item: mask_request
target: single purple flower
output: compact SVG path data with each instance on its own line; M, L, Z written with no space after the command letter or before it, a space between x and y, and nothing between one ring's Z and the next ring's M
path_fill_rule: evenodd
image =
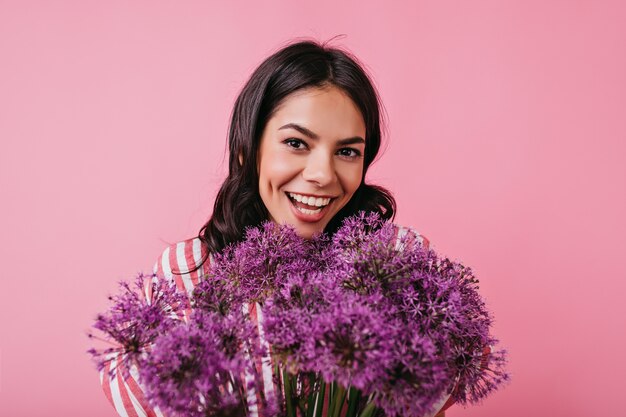
M314 322L322 311L326 311L330 305L338 301L341 290L332 278L310 267L299 269L299 274L292 274L265 302L263 308L264 324L267 341L271 344L273 353L286 365L290 372L295 373L302 369L308 369L305 364L314 359L314 353L307 350L305 345L311 338L311 334Z
M252 381L256 372L249 355L259 353L250 351L249 340L253 339L253 325L233 316L225 317L218 314L194 310L188 323L181 323L156 339L152 350L140 363L139 375L148 399L168 416L202 417L215 416L246 416L248 406L254 405L247 402L245 393L250 387L245 375L252 375Z
M287 277L298 272L298 268L306 268L310 269L316 265L314 261L316 249L313 245L297 235L293 225L280 225L267 221L255 228L248 228L243 241L226 247L221 253L215 255L213 264L209 272L205 283L201 283L194 297L198 307L206 310L226 312L228 306L239 306L246 302L263 302L281 283Z
M182 316L182 311L188 307L188 299L186 295L179 293L173 283L169 283L153 274L146 279L144 273L140 273L135 277L134 288L126 281L118 282L121 289L120 294L108 297L113 304L106 313L98 315L93 327L104 334L104 338L96 336L92 333L88 333L88 337L111 343L112 347L98 350L94 348L88 350L96 362L99 371L104 369L111 356L117 354L121 357L124 377L128 377L128 370L133 362L143 355L151 344L159 335L175 326ZM113 367L109 372L109 377L115 377L118 367ZM146 298L146 293L151 295Z
M401 328L390 318L369 306L366 298L356 297L352 294L344 293L344 297L327 310L315 316L305 348L309 350L308 357L314 359L302 368L320 373L326 382L336 381L344 387L351 386L361 390L367 395L373 392L384 377L393 359L391 353Z
M448 375L447 366L434 344L429 338L416 333L406 333L401 337L397 338L391 353L394 358L387 377L377 382L377 390L374 401L376 405L383 409L386 415L393 416L419 417L432 412L435 404L451 387L452 381Z

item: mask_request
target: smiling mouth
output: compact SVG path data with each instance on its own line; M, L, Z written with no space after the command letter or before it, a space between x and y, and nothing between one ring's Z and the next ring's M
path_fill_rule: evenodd
M306 215L316 215L322 212L329 206L331 202L335 200L335 197L329 198L321 198L309 197L293 193L285 193L294 207L300 212Z

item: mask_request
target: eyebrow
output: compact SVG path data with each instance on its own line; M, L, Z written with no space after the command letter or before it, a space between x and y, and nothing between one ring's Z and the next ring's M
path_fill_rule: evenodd
M310 138L310 139L317 140L319 139L319 135L318 135L305 127L295 123L288 123L277 130L288 129L293 129ZM360 143L365 144L365 140L359 136L355 136L337 141L339 145L355 144Z

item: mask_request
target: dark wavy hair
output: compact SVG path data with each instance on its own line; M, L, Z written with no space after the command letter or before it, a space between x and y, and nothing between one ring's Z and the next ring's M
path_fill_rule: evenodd
M206 260L211 252L216 253L228 245L243 240L246 227L254 227L269 219L269 214L260 196L258 188L257 153L262 134L267 123L281 103L294 92L308 88L336 87L348 95L359 109L363 117L366 129L363 176L360 185L349 202L329 222L324 231L332 235L341 224L343 219L361 210L378 212L385 220L393 220L397 205L391 193L382 187L365 183L365 173L379 152L381 140L382 103L373 84L357 58L349 52L310 40L300 40L289 44L265 59L252 74L237 98L232 112L228 138L229 150L229 172L216 197L212 216L199 232L198 237L208 249L206 255L192 271L198 269Z

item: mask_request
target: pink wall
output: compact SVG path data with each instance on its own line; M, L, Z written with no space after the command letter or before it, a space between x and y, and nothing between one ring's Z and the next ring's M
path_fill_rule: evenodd
M224 174L224 145L231 106L250 71L267 55L293 36L310 36L323 40L346 33L336 44L348 47L368 65L379 87L389 115L391 139L381 160L372 169L370 179L394 189L399 203L398 223L411 225L431 239L434 248L473 267L482 282L481 289L497 319L493 330L510 352L512 383L478 407L450 409L448 416L617 416L626 369L624 319L626 208L626 7L620 2L578 1L539 1L405 2L383 7L379 1L253 2L188 2L0 1L0 265L0 416L115 416L100 389L98 377L85 351L90 345L84 335L96 313L107 307L106 294L117 290L116 281L149 269L165 244L193 236L211 211L213 196Z

